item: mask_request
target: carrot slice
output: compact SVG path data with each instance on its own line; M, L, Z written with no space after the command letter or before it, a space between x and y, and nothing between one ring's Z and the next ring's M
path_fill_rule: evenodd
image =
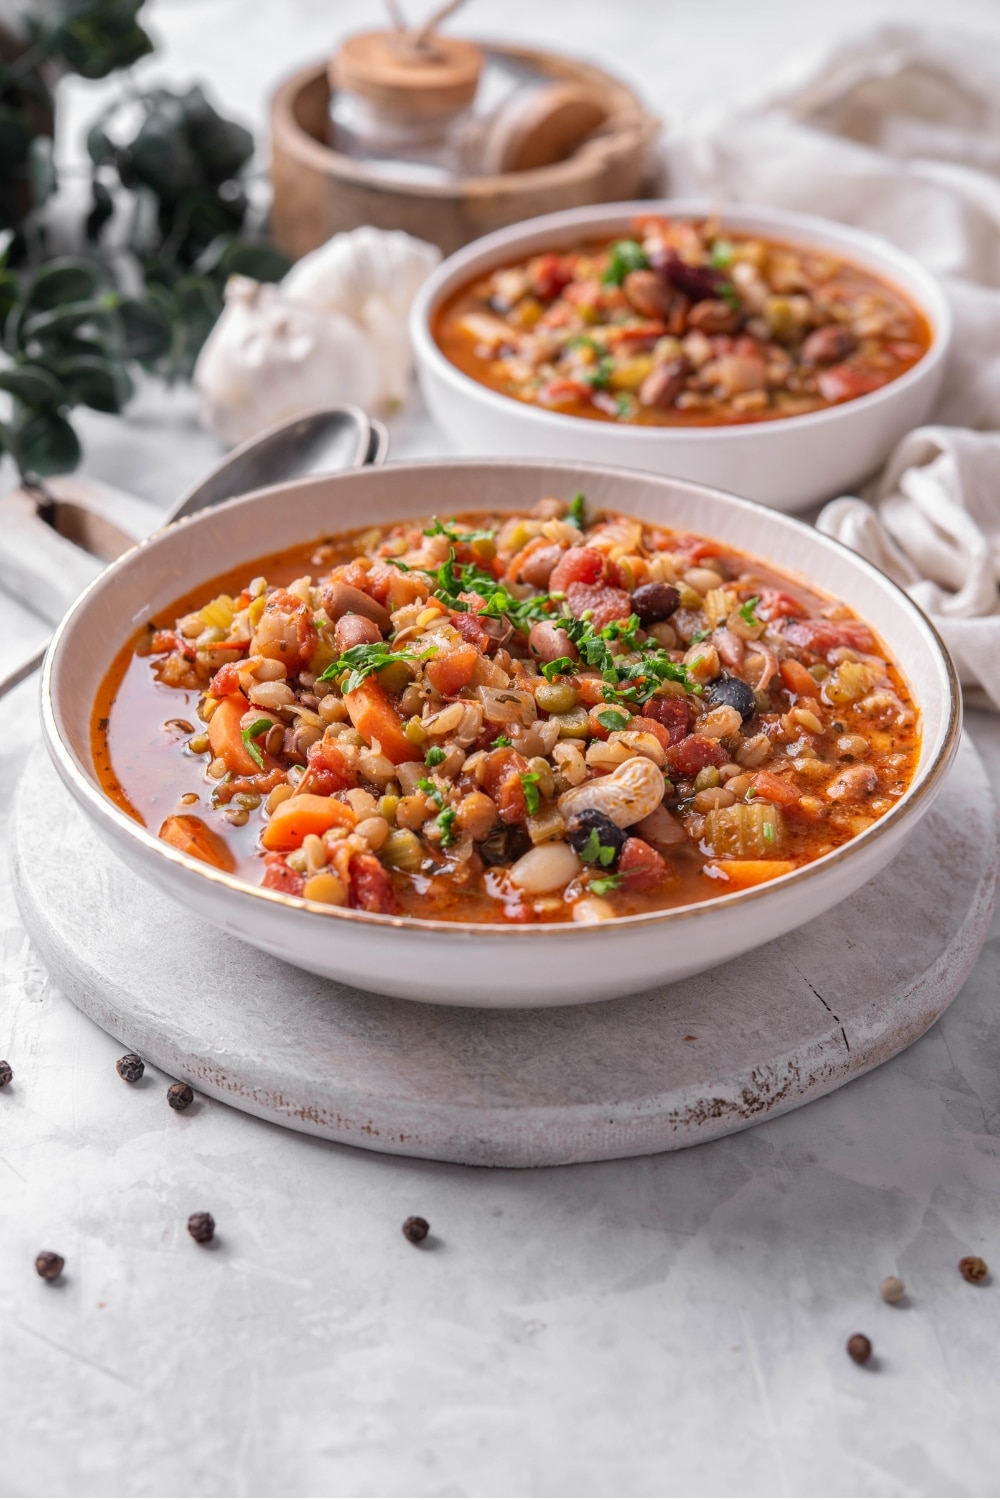
M788 691L799 697L814 697L818 690L818 683L801 663L793 659L786 659L781 662L779 670L783 684Z
M271 851L289 851L300 847L308 834L321 835L334 826L353 828L357 820L353 811L348 805L333 798L309 794L298 794L279 804L264 831L261 840L264 847Z
M214 756L222 759L229 771L238 776L255 776L262 769L253 759L242 739L241 722L250 706L246 698L239 693L221 699L208 724L209 743Z
M414 745L404 735L401 718L381 685L370 676L355 690L344 695L344 701L354 727L370 745L376 739L380 742L382 753L395 764L418 758Z
M224 840L199 817L192 815L174 815L166 819L159 829L160 839L194 858L227 872L235 870L235 860Z
M721 875L735 888L742 889L761 884L789 873L798 867L791 861L767 860L715 860L705 865L705 872L711 875Z

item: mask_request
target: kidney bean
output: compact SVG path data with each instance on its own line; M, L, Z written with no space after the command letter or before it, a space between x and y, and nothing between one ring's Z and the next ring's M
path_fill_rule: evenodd
M650 319L663 319L669 312L672 300L670 290L663 278L652 270L645 269L632 271L625 277L622 288L629 303L641 315Z
M666 409L672 406L683 389L691 366L685 357L680 356L655 367L642 383L639 389L639 400L641 405L651 408Z
M831 324L816 329L805 339L800 352L800 363L811 365L822 364L833 364L847 357L857 345L851 330L840 324Z
M539 662L548 663L564 656L568 657L574 661L578 659L578 651L566 631L548 622L537 622L531 629L528 639L530 651Z
M334 634L336 647L342 656L348 650L356 646L376 643L383 638L378 626L371 619L359 614L345 614L337 621Z

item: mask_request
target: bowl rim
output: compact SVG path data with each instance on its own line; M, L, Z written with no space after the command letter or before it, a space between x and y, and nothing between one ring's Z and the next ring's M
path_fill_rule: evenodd
M796 518L714 487L623 466L554 459L455 458L418 460L324 476L311 476L260 489L168 524L140 541L95 578L67 611L50 641L41 670L40 711L44 743L59 775L91 819L109 825L112 831L135 840L147 854L222 887L239 898L264 899L282 908L368 926L473 939L479 934L523 936L534 942L560 935L643 929L654 925L696 921L736 906L742 908L825 875L910 820L935 794L957 751L962 727L961 691L954 663L934 623L903 589L861 555ZM220 514L235 514L245 503L294 497L297 492L337 483L341 478L378 485L394 472L430 472L444 468L537 470L541 474L569 467L610 479L638 479L680 486L806 534L814 541L843 554L871 580L889 593L927 639L928 648L937 659L947 697L946 720L934 758L916 775L895 805L863 831L829 853L763 885L719 894L703 901L591 923L531 923L469 922L376 913L330 906L259 886L195 859L163 841L118 806L88 774L61 733L59 711L54 694L54 675L82 610L145 550L154 549L164 538Z
M795 432L848 419L855 410L871 410L930 377L949 353L955 320L940 281L923 264L879 234L815 215L752 203L722 202L693 197L623 201L565 210L528 219L476 239L441 261L417 292L409 316L409 330L418 371L425 367L463 396L471 396L503 416L516 410L522 420L541 426L550 424L568 436L584 422L616 435L609 440L647 444L752 441L774 441L793 423ZM818 233L840 242L863 267L884 280L890 279L865 256L888 258L921 287L919 294L905 289L931 327L930 347L910 369L878 389L822 410L780 417L761 422L691 426L642 426L634 424L594 423L593 419L549 410L495 390L462 371L447 358L432 335L432 317L454 278L469 279L478 260L516 251L520 242L544 231L596 228L619 219L668 212L677 217L699 218L713 216L739 230L741 221L759 221L804 237ZM643 455L637 451L634 462L641 464Z

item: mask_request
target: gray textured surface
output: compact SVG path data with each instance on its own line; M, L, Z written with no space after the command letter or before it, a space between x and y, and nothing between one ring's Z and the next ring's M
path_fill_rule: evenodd
M884 1061L922 1035L950 1003L975 963L993 911L997 866L996 816L983 766L967 741L936 804L898 858L877 879L807 927L703 975L628 999L551 1011L475 1012L384 999L326 981L263 955L192 916L132 874L90 828L44 758L31 762L15 798L11 848L15 888L26 927L52 978L78 1006L124 1044L201 1091L269 1120L354 1146L481 1166L544 1166L652 1153L706 1141L815 1099ZM59 860L37 860L38 847L66 847ZM903 911L911 936L903 947L897 940Z

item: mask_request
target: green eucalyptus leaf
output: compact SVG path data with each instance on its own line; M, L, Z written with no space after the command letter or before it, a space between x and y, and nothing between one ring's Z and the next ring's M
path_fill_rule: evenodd
M122 411L134 393L134 387L125 365L119 361L92 354L78 357L59 365L59 374L65 382L72 402L81 404L96 410L116 414Z
M87 325L106 331L113 328L113 304L104 299L88 299L77 302L73 302L46 312L34 313L24 319L20 329L20 337L22 346L37 342L46 347L58 342L67 334L79 335L79 330Z
M0 328L4 325L11 310L17 304L20 294L19 284L15 276L5 269L0 268Z
M137 181L152 189L163 203L179 203L200 180L196 156L191 148L185 133L183 120L178 109L164 106L156 109L148 115L128 152L130 167Z
M77 467L81 456L81 449L76 433L68 421L57 413L47 411L34 414L16 428L12 435L12 446L22 472L42 476L69 472Z
M85 78L93 80L103 78L116 69L128 67L153 50L153 42L135 19L143 0L68 0L64 0L44 29L45 42L51 51L61 55L71 68Z
M278 282L287 274L292 264L291 259L267 240L232 240L219 262L219 271L226 277L233 274L245 275L261 282Z
M24 405L33 408L58 406L65 403L65 395L59 382L51 372L37 363L25 362L0 371L0 389L5 390Z
M172 342L172 330L169 315L150 298L145 301L132 298L122 298L118 306L118 311L123 333L123 354L130 359L134 359L144 367L149 368L170 351Z
M87 239L92 242L98 240L105 224L114 216L114 203L110 192L104 184L95 178L92 182L92 205L85 222L85 231Z
M26 306L33 310L45 310L62 308L69 303L80 303L92 298L100 282L100 273L94 265L87 261L62 256L47 263L37 274L25 294Z
M235 177L253 155L254 145L252 133L244 127L220 115L205 97L199 86L193 86L181 99L187 137L207 181L218 184Z
M98 126L94 126L88 132L86 141L89 157L95 166L110 164L115 160L116 153L114 144L105 131Z
M33 204L36 209L42 206L55 192L57 185L57 176L53 157L54 143L48 136L36 136L31 142L29 149L28 172Z

